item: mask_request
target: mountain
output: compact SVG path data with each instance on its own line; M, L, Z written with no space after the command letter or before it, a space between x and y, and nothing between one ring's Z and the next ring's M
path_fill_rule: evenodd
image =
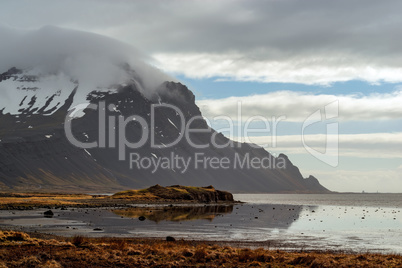
M171 81L162 81L169 77L148 66L144 72L144 65L116 61L111 68L101 68L102 72L97 72L98 66L87 67L75 75L63 67L59 69L11 66L0 75L0 190L25 191L78 191L109 192L123 189L148 187L154 184L203 186L212 185L216 188L236 192L329 192L313 176L303 178L298 168L283 154L275 157L262 148L250 144L234 142L209 127L196 104L194 94L183 84ZM102 79L108 76L115 78L117 69L120 80ZM60 32L51 27L49 35ZM85 80L86 74L92 74L90 79ZM65 66L65 64L52 64L52 66ZM114 70L111 76L108 70ZM97 76L101 82L97 84Z

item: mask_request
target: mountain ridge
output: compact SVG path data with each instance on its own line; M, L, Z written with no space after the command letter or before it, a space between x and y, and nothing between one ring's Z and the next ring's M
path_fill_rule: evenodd
M210 144L213 138L218 145L231 144L227 147L194 149L185 139L180 140L175 147L167 148L163 147L182 134L182 118L178 115L178 111L182 112L186 124L195 116L201 118L202 114L195 102L195 95L183 84L167 81L145 95L141 79L128 65L124 65L125 71L134 74L130 83L115 85L109 90L94 90L88 93L84 102L99 107L100 103L104 103L105 118L115 118L114 122L105 121L105 141L115 143L116 148L77 148L68 141L64 130L66 117L73 108L72 104L77 101L77 92L81 89L78 81L71 81L76 86L72 89L62 90L65 97L64 101L53 102L52 95L45 96L42 100L35 97L41 93L41 88L35 85L39 80L31 76L27 82L31 88L37 87L34 93L27 105L27 96L20 94L21 98L15 101L29 106L18 110L18 115L5 112L6 107L0 107L0 190L81 190L91 190L144 188L155 184L203 186L208 185L234 192L330 192L313 177L303 178L300 172L285 155L273 156L262 148L256 148L249 144L231 141L223 135L209 128L205 120L200 119L192 121L191 128L209 130L209 133L192 133L188 136L195 145ZM155 109L154 129L150 129L159 147L155 148L148 141L139 149L124 148L124 154L120 150L118 137L130 137L131 141L140 140L143 130L138 124L127 124L125 129L120 129L117 125L119 118L128 118L133 115L143 118L147 125L151 124L150 114L154 105L170 105L180 109ZM195 167L195 154L201 154L208 158L226 158L232 163L248 157L255 159L264 159L268 162L284 162L287 168L207 169ZM80 142L87 144L98 140L102 125L98 122L99 112L88 107L82 110L83 116L71 119L73 138ZM194 161L184 173L173 168L159 169L154 172L130 166L127 162L133 154L149 159L167 159L172 156ZM5 80L8 90L25 91L17 86L18 80L14 75L24 75L24 71L16 68L12 68L0 75L0 89ZM16 80L15 87L10 89L10 79ZM118 161L122 157L127 161Z

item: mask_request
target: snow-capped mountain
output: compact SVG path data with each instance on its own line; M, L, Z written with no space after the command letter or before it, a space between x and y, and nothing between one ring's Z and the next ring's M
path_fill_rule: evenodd
M213 185L217 188L240 192L277 192L282 191L327 192L313 176L305 179L284 154L276 158L263 149L231 141L221 134L209 128L196 104L194 94L185 86L174 81L167 75L141 61L129 59L110 51L116 49L124 54L129 50L125 46L103 37L50 27L26 35L19 35L14 42L30 40L34 47L22 47L30 50L25 61L2 56L9 64L18 63L23 66L11 65L0 72L0 190L22 189L26 190L111 191L115 189L144 187L156 184L167 185L177 184L198 186ZM247 159L264 159L271 163L282 163L281 168L269 167L251 168L247 166ZM64 40L74 40L74 44L69 43L66 50L59 41L49 47L48 42L58 37ZM225 166L205 164L208 159L225 159ZM189 127L206 130L202 132L189 132L188 137L179 139ZM132 146L143 138L147 137L140 146ZM32 57L30 53L39 54L44 58ZM47 45L45 51L38 40Z

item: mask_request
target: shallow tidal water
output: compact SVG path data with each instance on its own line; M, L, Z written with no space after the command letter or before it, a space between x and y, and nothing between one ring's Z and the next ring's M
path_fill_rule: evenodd
M295 250L302 249L392 253L402 254L402 194L269 194L236 194L234 198L247 203L221 206L207 205L176 205L172 206L164 205L157 206L147 205L142 206L134 205L130 208L98 209L80 209L54 210L55 214L51 219L43 216L44 209L29 211L0 211L0 225L30 231L36 231L68 236L78 235L93 236L140 237L154 237L163 238L169 235L177 239L249 242L259 242L257 246ZM139 216L144 216L146 220L140 221Z

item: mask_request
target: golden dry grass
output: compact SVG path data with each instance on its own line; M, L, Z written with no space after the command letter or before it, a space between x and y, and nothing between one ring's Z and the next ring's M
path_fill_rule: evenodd
M170 203L174 202L187 203L196 203L200 201L191 197L198 193L212 193L216 190L212 187L201 187L175 186L163 187L156 185L147 189L135 190L130 190L119 192L111 196L82 194L50 193L0 193L0 209L28 209L36 207L59 207L63 206L78 207L96 207L123 206L134 203Z
M310 252L297 253L275 250L255 249L255 250L182 241L170 242L154 240L137 239L95 238L78 237L53 239L33 238L26 233L0 231L0 267L136 267L254 267L383 267L402 267L402 257L397 255L363 254L341 254Z
M22 194L2 195L0 197L0 209L6 209L12 206L16 207L25 208L45 206L72 206L81 205L87 203L92 200L92 196L83 194L47 194L37 193L33 194L31 193L27 194L21 193Z

